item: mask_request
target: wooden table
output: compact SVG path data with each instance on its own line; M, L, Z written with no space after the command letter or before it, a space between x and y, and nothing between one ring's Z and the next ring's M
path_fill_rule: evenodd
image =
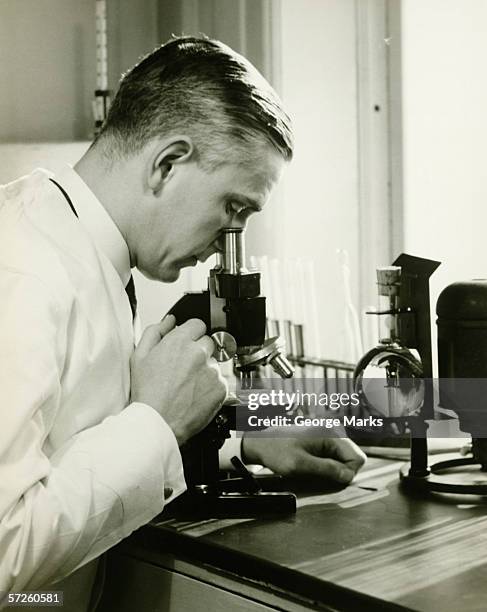
M110 553L102 610L132 611L229 610L387 610L406 609L448 612L487 610L487 500L480 498L449 496L414 497L403 491L398 482L400 462L369 458L367 470L360 473L353 485L342 490L323 492L300 492L297 515L278 519L234 520L214 520L189 523L164 518L139 530Z

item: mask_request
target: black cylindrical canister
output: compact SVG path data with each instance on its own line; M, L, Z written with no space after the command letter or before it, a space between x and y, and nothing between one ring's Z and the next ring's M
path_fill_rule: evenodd
M449 285L441 292L436 305L438 333L438 350L440 405L454 411L459 417L461 429L477 437L487 437L487 279L478 279L470 281L460 282Z

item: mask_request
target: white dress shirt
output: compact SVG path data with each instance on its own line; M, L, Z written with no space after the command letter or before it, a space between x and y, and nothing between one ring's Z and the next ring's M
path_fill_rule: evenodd
M166 503L185 490L181 457L173 431L156 411L143 403L129 403L130 374L129 361L134 342L131 310L124 287L131 274L128 247L107 212L73 169L67 168L54 178L70 196L80 219L74 215L61 191L49 180L50 174L42 169L0 188L0 592L33 589L58 581L89 562L158 514ZM92 578L92 573L84 567L76 573ZM65 592L65 610L71 609Z

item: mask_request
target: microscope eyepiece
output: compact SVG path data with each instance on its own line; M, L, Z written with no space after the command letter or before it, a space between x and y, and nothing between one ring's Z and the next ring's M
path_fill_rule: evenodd
M247 272L245 257L245 253L244 232L242 228L225 228L223 231L224 241L223 262L222 271L225 273L235 275L243 274Z

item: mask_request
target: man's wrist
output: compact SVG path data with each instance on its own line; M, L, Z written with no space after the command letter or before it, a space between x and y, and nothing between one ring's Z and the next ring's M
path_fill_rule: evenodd
M244 433L242 440L241 448L241 452L242 460L244 464L262 464L262 459L258 451L258 441L250 436L245 436Z
M172 431L176 439L178 446L181 447L187 439L187 435L185 435L186 432L175 423L169 422L171 421L165 417L164 411L157 410L154 406L147 402L137 399L131 398L131 404L141 404L147 406L159 415L159 417L163 419L166 424Z

